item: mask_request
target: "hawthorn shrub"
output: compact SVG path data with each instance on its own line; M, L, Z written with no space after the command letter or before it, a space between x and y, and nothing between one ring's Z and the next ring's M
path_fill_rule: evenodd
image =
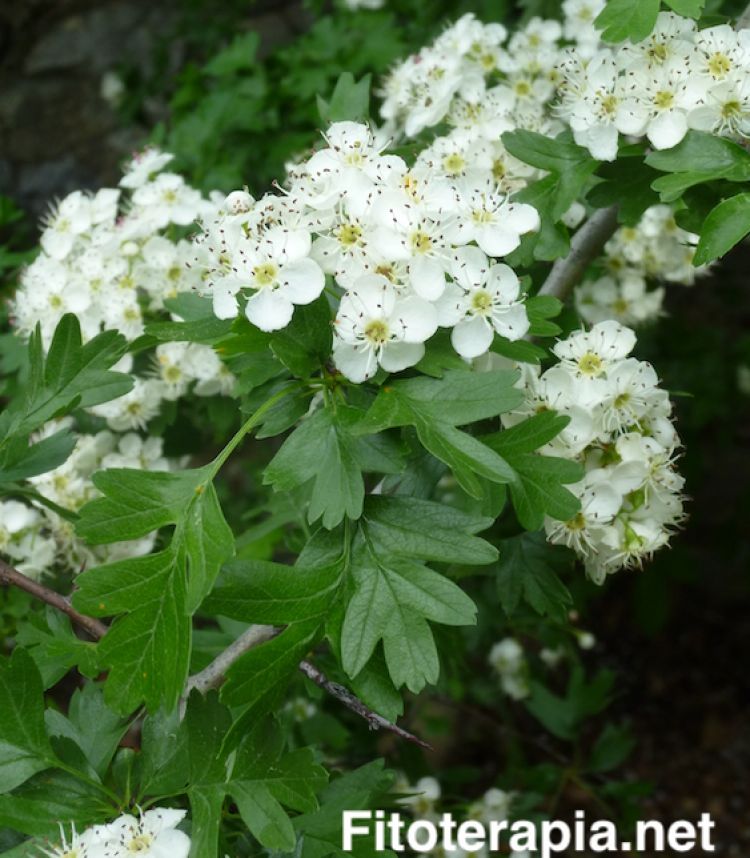
M644 567L684 523L683 480L670 398L652 364L638 358L637 328L659 322L665 290L688 287L750 231L750 158L743 144L750 127L750 31L696 0L565 0L562 20L530 14L513 26L465 15L376 80L346 72L317 99L322 138L286 138L287 178L271 192L228 187L205 193L206 168L194 179L172 171L173 154L151 145L126 165L119 187L74 193L53 206L43 226L38 254L21 270L8 310L13 332L2 339L4 409L0 418L0 580L8 586L2 620L10 654L0 662L0 843L5 856L245 856L270 852L318 858L341 853L341 810L399 807L419 819L449 807L483 820L553 818L569 785L597 811L628 825L646 786L616 775L634 745L627 727L603 714L616 692L616 676L582 656L596 643L578 620L594 586ZM254 60L249 37L212 58L207 74L227 77ZM172 141L212 114L216 90ZM258 117L231 128L235 146ZM233 85L218 85L224 107L232 106ZM1 264L24 262L8 251Z

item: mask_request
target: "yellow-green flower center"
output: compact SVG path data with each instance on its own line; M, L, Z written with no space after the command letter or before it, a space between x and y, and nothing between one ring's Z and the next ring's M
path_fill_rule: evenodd
M372 345L380 346L386 343L389 337L389 332L387 324L381 320L373 320L367 324L364 330L364 336Z
M476 314L485 315L491 311L492 307L492 297L486 290L482 289L476 291L472 297L471 302L472 308Z
M672 107L674 103L674 95L672 92L665 90L660 90L654 96L654 105L660 109L668 109Z
M362 236L362 231L360 227L354 224L344 224L338 229L337 238L340 244L346 247L350 247L356 245L360 240Z
M578 367L583 374L591 376L596 376L600 374L603 368L601 358L596 354L592 352L588 352L578 359Z
M276 266L272 263L267 263L257 266L253 270L253 274L256 284L260 287L270 286L276 281L278 270Z
M732 65L731 61L728 56L727 56L721 52L715 52L708 60L707 66L710 74L716 78L723 78L731 71Z
M432 240L425 232L418 230L411 235L411 244L412 248L416 253L425 254L431 250L432 246Z

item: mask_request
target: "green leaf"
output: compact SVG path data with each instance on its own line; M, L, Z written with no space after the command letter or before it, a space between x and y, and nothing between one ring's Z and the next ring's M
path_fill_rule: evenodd
M553 222L559 221L581 194L591 175L598 166L598 162L592 158L588 151L571 140L567 134L560 135L555 139L539 133L525 130L517 130L503 133L502 138L504 146L512 155L525 163L550 172L554 177L554 192L551 198L550 215Z
M750 233L750 193L741 193L722 201L712 210L705 221L693 261L694 266L704 265L724 255Z
M187 731L180 728L180 713L176 708L168 712L164 710L146 716L143 722L140 762L140 783L143 794L175 794L184 792L189 780L190 763Z
M652 186L658 192L665 203L679 199L689 188L720 179L733 182L746 182L750 177L750 155L737 143L708 133L690 130L683 140L672 149L654 152L648 155L646 163L657 170L671 174L654 179Z
M187 678L192 630L186 603L187 590L184 578L184 566L179 560L176 550L171 546L166 550L147 556L128 559L90 570L79 576L80 589L75 594L74 601L78 609L90 615L101 616L124 614L115 621L97 647L99 660L110 668L105 691L106 700L115 710L123 714L132 711L143 701L151 712L162 706L170 708L176 705Z
M225 565L219 582L204 604L204 608L208 613L217 614L248 623L282 624L324 617L338 591L342 570L340 563L318 568L291 566L257 560L236 560Z
M253 67L256 63L256 55L260 42L260 37L257 32L251 31L235 37L228 47L216 54L204 67L204 72L208 75L219 77L229 77Z
M107 688L107 701L122 713L144 701L150 711L175 705L187 675L191 638L191 617L212 587L222 562L234 552L234 537L223 516L211 478L211 465L200 469L175 473L117 469L97 473L93 480L104 496L83 506L78 523L79 533L95 544L138 538L166 525L175 524L174 535L166 550L150 556L130 559L85 572L77 579L79 586L74 598L81 611L99 616L123 613L97 647L104 663L111 667Z
M570 247L569 233L566 227L554 215L559 207L557 203L558 177L555 173L530 184L515 195L514 200L532 205L539 213L541 222L539 231L522 236L520 247L506 258L509 264L515 267L526 267L532 264L534 260L553 261L567 255Z
M77 665L83 674L90 677L98 674L96 644L85 641L76 636L67 617L52 607L47 607L44 613L31 613L24 624L19 627L17 640L28 652L34 660L42 678L42 684L45 689L52 687L73 667Z
M78 407L89 407L123 395L132 388L133 382L129 375L108 370L127 350L127 342L121 334L113 331L102 332L83 346L78 318L71 314L66 314L59 323L52 338L47 359L43 355L41 334L39 328L30 336L28 348L30 371L28 382L23 392L0 414L0 443L5 443L10 436L27 437L53 418L68 413Z
M106 705L101 686L93 683L87 683L73 694L70 700L67 718L52 710L47 710L47 714L54 714L65 723L65 730L62 734L72 739L81 751L93 770L100 778L104 777L121 739L129 725L129 721L123 719Z
M230 706L247 706L246 710L235 726L235 732L270 711L279 703L290 680L296 673L299 663L322 636L322 625L314 620L289 625L280 634L268 641L249 650L230 667L221 690L221 700Z
M270 341L270 349L289 370L296 376L304 378L320 370L330 358L332 343L332 314L326 295L322 294L316 301L309 304L296 307L291 323L284 329L273 334Z
M504 457L514 472L510 487L514 506L520 522L529 531L538 530L546 515L566 522L580 510L580 501L563 485L578 482L583 476L582 466L567 459L539 455L530 452L533 443L543 438L549 440L567 424L558 418L548 418L544 415L536 415L509 429L482 438L485 443Z
M728 139L690 129L679 144L669 149L650 152L646 158L646 164L659 171L673 173L689 173L697 169L714 177L726 177L727 173L736 175L736 181L742 181L750 177L750 154L738 144Z
M361 526L375 547L386 554L424 560L471 565L482 565L493 562L497 557L497 551L489 542L472 535L491 526L493 519L469 515L455 508L429 501L414 498L369 496L366 502Z
M595 20L595 26L602 30L602 39L606 42L617 43L628 39L632 42L637 42L646 38L653 30L660 7L660 0L608 0L605 7Z
M83 781L65 772L48 771L37 774L11 794L0 795L0 828L9 828L29 836L49 838L54 842L59 840L60 824L70 830L70 825L74 823L79 831L112 815L113 807L102 800L102 793L96 786Z
M676 13L685 17L691 17L696 19L700 18L704 8L706 0L665 0L666 5L670 7Z
M397 381L382 388L366 416L354 430L359 433L372 432L400 426L415 426L421 444L433 455L452 469L457 480L467 493L476 498L483 497L483 488L476 475L500 483L509 482L514 476L505 462L477 439L455 427L466 423L488 418L518 405L520 392L513 386L518 377L515 372L474 373L463 371L448 371L441 379L419 378Z
M33 660L24 649L17 647L11 656L0 661L0 793L10 792L36 774L55 765L55 757L45 730L43 692L40 674ZM3 812L0 805L0 825Z
M320 794L320 809L315 812L296 817L293 822L296 831L301 835L298 846L300 858L325 858L332 855L343 858L353 853L358 858L371 858L378 853L386 858L393 858L393 853L388 851L377 853L374 847L373 837L355 838L352 853L342 851L342 820L344 810L365 810L385 807L388 800L387 794L393 783L394 775L386 770L382 760L374 760L366 765L338 777Z
M344 72L339 76L330 101L326 101L318 94L317 99L318 110L323 123L327 125L334 122L347 120L356 121L367 121L369 114L371 76L367 74L357 82L351 72Z
M314 754L307 748L298 749L285 754L281 752L281 736L274 738L275 725L270 732L261 725L250 734L238 751L228 789L237 804L244 822L265 848L289 851L294 848L296 837L292 824L282 805L303 812L314 812L319 807L316 795L327 783L327 774L323 768L316 764Z
M263 783L245 783L241 781L231 784L232 795L244 823L260 843L267 848L289 852L293 850L296 840L291 821L279 802L275 800Z
M350 676L355 677L370 659L378 642L383 641L386 662L395 687L405 685L413 692L418 692L428 683L435 684L440 670L437 651L427 620L449 625L469 625L475 622L476 607L459 587L444 576L417 563L401 558L385 556L363 545L353 556L351 568L355 591L347 607L341 637L342 666Z
M586 719L601 712L610 703L614 679L614 675L611 671L601 670L588 682L581 666L575 666L572 671L564 697L554 694L538 682L531 681L532 695L525 701L528 710L552 733L562 739L573 740Z
M620 157L615 162L601 164L596 174L604 180L593 187L586 196L587 201L597 209L617 205L618 221L624 225L636 226L646 209L659 202L659 195L655 193L658 174L653 168L643 161L640 155L636 157Z
M160 342L190 342L208 344L214 344L231 332L232 320L222 320L215 318L202 318L183 322L172 321L168 322L153 322L146 325L144 335Z
M560 314L563 308L562 302L554 296L548 295L535 295L527 298L525 304L530 324L529 334L541 337L556 336L562 331L558 324L548 321Z
M404 708L402 695L393 685L382 650L378 647L371 658L351 681L352 690L365 704L388 720L394 722L403 714Z
M64 429L30 445L27 438L12 439L18 443L7 444L4 449L0 449L0 485L23 480L53 470L65 462L75 446L76 438L69 430Z
M327 783L327 772L317 764L311 750L303 748L284 754L284 739L278 728L267 720L257 720L245 731L240 745L231 760L223 740L232 722L229 712L213 692L204 698L194 691L189 698L183 731L186 735L190 764L190 785L188 791L193 817L193 823L200 847L199 858L216 858L222 809L226 793L231 794L247 827L265 848L289 851L295 846L296 837L284 806L300 811L311 812L318 808L316 793Z
M277 491L288 491L311 481L312 490L308 512L308 521L313 522L320 518L324 527L331 529L337 526L345 516L355 520L361 515L364 496L363 470L392 473L401 469L402 463L399 455L393 449L373 440L356 437L351 428L361 420L361 411L340 404L336 409L326 408L320 409L304 420L286 440L264 472L264 483L273 485Z
M511 614L517 610L522 598L540 614L547 614L564 622L568 610L572 605L572 597L558 576L558 571L570 565L570 554L563 548L547 543L545 535L539 532L522 534L502 541L500 548L500 558L498 566L497 587L499 599L506 613Z
M592 749L588 762L587 770L598 773L608 772L622 765L636 747L637 743L629 728L625 726L608 723L597 739Z

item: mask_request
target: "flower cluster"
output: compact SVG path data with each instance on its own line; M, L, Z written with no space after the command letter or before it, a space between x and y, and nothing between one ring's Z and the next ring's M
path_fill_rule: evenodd
M518 278L507 265L493 261L516 249L522 235L538 228L540 216L532 206L510 202L489 172L445 168L444 161L420 160L411 170L402 158L389 154L367 125L342 121L329 127L324 146L291 172L285 195L268 195L256 201L245 191L230 193L218 217L204 220L204 231L196 243L195 268L206 270L204 282L218 318L232 318L241 312L262 331L280 330L290 323L296 306L317 300L331 277L330 295L337 303L333 357L337 368L355 383L371 378L380 367L391 373L416 364L424 354L424 344L440 326L452 329L452 342L458 353L468 359L487 352L496 332L513 341L526 335L529 325Z
M104 468L125 468L149 470L169 470L176 465L162 455L162 439L154 437L143 439L134 432L120 436L106 430L93 434L79 434L71 456L59 467L29 480L35 491L53 506L37 502L33 505L11 499L0 503L0 553L11 559L18 570L33 578L38 578L58 563L72 571L149 553L154 546L154 534L138 540L118 542L111 545L91 546L76 536L72 522L54 507L74 513L99 494L91 479L94 472ZM47 435L72 422L69 418L48 426Z
M41 848L41 854L51 858L127 858L135 854L144 858L187 858L191 844L190 838L177 827L187 814L184 810L167 808L154 808L140 814L139 819L126 813L107 825L96 825L78 834L73 826L69 840L61 825L61 841L59 845L49 848Z
M117 330L132 341L142 334L147 321L180 317L166 311L165 302L183 293L195 292L200 284L201 272L190 266L192 243L181 234L198 219L208 217L217 210L218 202L205 198L176 173L162 172L173 156L150 148L134 157L120 182L121 189L103 189L92 195L77 190L61 201L50 214L41 236L41 253L23 273L12 306L12 320L17 333L27 334L40 324L43 341L47 344L64 313L74 312L79 320L85 340L104 330ZM110 428L118 432L142 428L159 413L162 401L177 399L190 391L200 396L231 393L235 379L208 345L171 343L158 346L150 365L136 378L133 390L121 398L92 409L93 413L106 419ZM122 372L133 372L133 356L127 356L114 368Z
M601 265L604 270L602 276L585 281L575 291L576 308L583 319L591 324L613 318L625 325L636 326L653 320L661 314L665 288L648 289L649 282L690 284L708 269L692 267L698 236L680 228L676 223L672 209L665 205L655 205L646 210L639 223L633 227L621 227L606 244Z
M120 183L121 189L104 188L92 195L78 190L65 197L47 216L41 238L41 254L22 274L12 310L16 330L26 334L40 324L44 341L48 342L60 318L68 311L77 314L86 340L103 329L118 330L131 340L143 333L145 313L163 310L165 299L195 288L198 275L185 264L190 257L190 243L185 239L173 241L165 234L171 228L186 227L215 207L175 173L161 172L172 156L155 150L147 150L134 157Z
M597 324L589 331L576 332L553 347L559 363L542 373L535 367L526 364L521 382L527 398L522 408L502 419L507 426L548 408L570 417L569 425L540 452L579 461L585 466L585 478L569 488L581 499L581 511L566 523L549 519L544 523L549 541L570 546L584 560L588 576L598 583L618 568L638 566L657 549L665 545L683 517L682 490L684 481L674 468L679 439L671 419L671 403L650 364L629 356L636 342L634 333L614 320Z
M558 21L533 18L510 37L501 23L483 24L470 14L465 15L429 45L394 68L383 83L381 114L388 127L401 130L410 138L444 121L479 141L490 143L505 131L520 127L554 133L564 127L554 117L549 108L556 95L563 32L586 45L592 40L592 28L575 25L584 4L569 0L563 6L568 16L563 26Z
M608 112L633 110L631 102L607 89L608 74L622 88L632 85L635 57L662 56L664 40L690 37L701 44L722 38L740 40L729 27L696 33L694 23L665 12L648 44L624 47L618 53L601 45L593 21L604 5L600 0L565 0L563 24L534 18L507 41L503 27L482 24L470 15L464 16L428 47L394 69L384 83L382 115L389 133L412 136L445 121L453 127L444 135L434 136L416 157L417 168L426 166L448 177L470 173L495 182L505 193L514 193L545 174L508 153L500 139L503 132L522 128L553 136L569 125L578 143L603 160L616 157L619 130ZM661 313L664 288L648 289L647 280L691 284L697 274L691 263L698 237L677 228L671 207L663 205L651 207L636 227L623 227L607 246L603 272L577 289L577 309L590 324L610 318L635 326L654 319ZM585 215L585 209L577 202L562 220L573 229Z
M530 695L529 677L529 667L522 647L517 640L511 637L507 637L493 645L488 656L488 662L499 677L502 689L508 696L515 700L520 700Z
M579 145L586 147L596 159L610 161L616 159L619 136L644 137L657 149L671 148L681 141L690 128L741 139L750 135L750 37L745 30L737 31L725 24L699 30L694 20L663 11L658 16L654 30L647 38L636 44L627 43L615 49L601 47L592 55L574 48L567 51L559 67L563 77L558 115L569 124Z

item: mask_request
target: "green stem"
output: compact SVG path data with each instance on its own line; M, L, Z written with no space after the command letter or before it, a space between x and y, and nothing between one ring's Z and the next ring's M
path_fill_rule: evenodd
M275 394L253 412L211 464L209 475L209 480L213 480L232 453L246 436L260 421L269 410L293 391L296 387L289 387Z

